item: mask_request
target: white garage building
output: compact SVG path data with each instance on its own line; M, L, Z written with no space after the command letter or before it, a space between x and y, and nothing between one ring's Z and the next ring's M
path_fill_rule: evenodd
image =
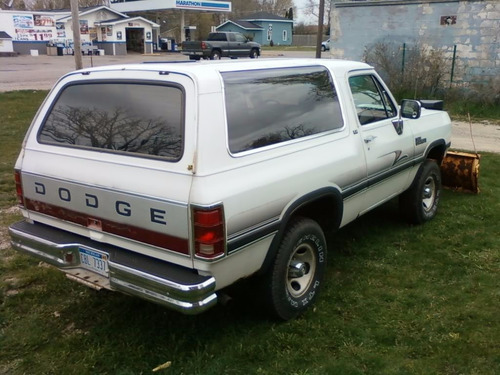
M159 25L142 17L131 17L105 6L99 6L80 10L79 16L82 51L89 53L112 55L124 55L131 51L148 54L153 52L154 44L158 39ZM30 11L0 10L0 33L3 32L11 37L13 51L22 54L33 54L34 50L39 54L51 54L54 45L58 54L65 54L72 53L73 35L71 11Z

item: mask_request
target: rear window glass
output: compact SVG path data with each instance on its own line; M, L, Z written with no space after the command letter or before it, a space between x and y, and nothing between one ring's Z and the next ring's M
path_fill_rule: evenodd
M327 70L323 67L299 67L223 73L225 88L229 150L234 153L241 152L341 128L344 126L337 93Z
M178 87L146 84L108 83L73 84L64 89L53 106L42 127L38 138L39 142L70 147L90 148L102 151L129 153L156 156L176 160L182 156L183 144L183 128L184 98L183 91Z
M227 41L227 39L226 34L222 33L210 33L207 40L210 41Z

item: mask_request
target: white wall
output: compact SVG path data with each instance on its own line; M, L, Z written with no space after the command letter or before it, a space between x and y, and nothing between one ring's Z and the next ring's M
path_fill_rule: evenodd
M500 52L499 48L500 30L500 1L496 0L413 0L401 1L334 2L331 13L331 54L336 58L361 60L366 47L380 42L422 46L442 50L451 59L455 45L457 69L454 83L457 79L466 82L480 82L498 77L500 73ZM444 22L448 18L450 22Z
M11 40L1 39L0 40L0 52L13 52L13 45Z

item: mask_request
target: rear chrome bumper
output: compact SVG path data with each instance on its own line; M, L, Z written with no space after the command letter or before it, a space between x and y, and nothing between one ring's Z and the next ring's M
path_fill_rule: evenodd
M39 223L32 224L25 221L21 221L10 226L9 231L12 246L15 250L35 257L58 268L69 276L73 280L79 281L96 289L105 288L136 296L160 304L177 311L188 314L195 314L203 312L217 303L217 297L215 293L215 277L199 275L193 270L129 251L125 249L101 243ZM104 277L81 268L79 248L98 251L107 255L109 275Z

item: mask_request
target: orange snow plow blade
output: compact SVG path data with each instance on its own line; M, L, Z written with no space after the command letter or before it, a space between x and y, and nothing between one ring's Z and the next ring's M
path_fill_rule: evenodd
M453 151L449 151L443 161L441 166L442 182L443 186L449 189L477 194L479 193L478 178L479 180L480 154L475 154Z

